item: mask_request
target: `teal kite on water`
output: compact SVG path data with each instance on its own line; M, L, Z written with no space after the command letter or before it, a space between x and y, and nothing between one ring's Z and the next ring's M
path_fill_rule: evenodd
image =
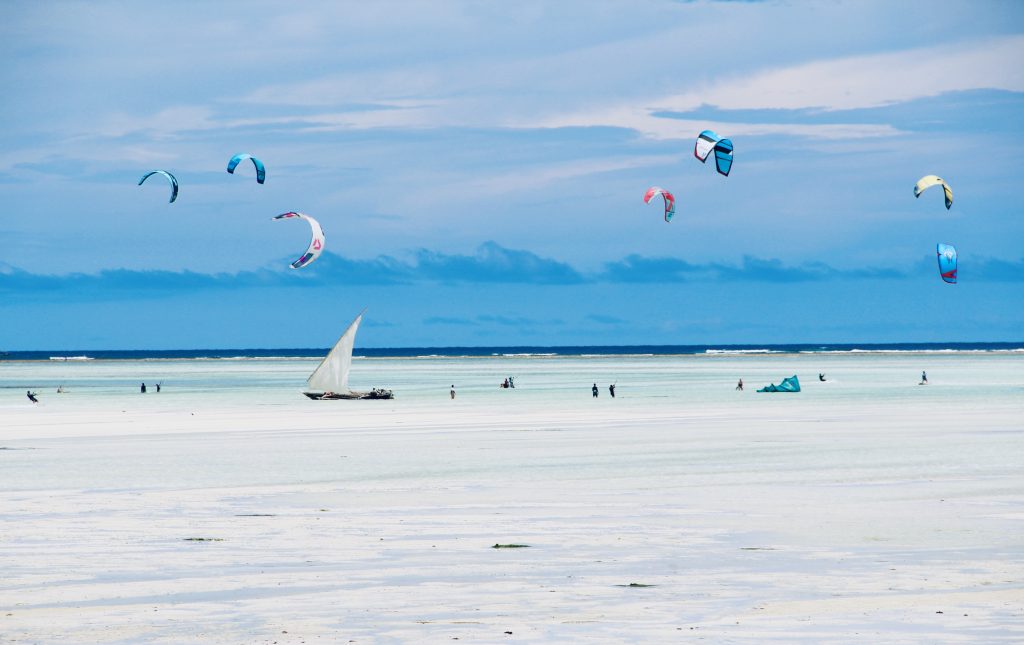
M770 384L770 385L760 389L756 392L800 392L801 390L797 376L796 375L783 379L779 385Z

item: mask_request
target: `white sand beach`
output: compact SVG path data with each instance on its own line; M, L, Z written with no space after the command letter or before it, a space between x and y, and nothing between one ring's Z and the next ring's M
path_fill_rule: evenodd
M97 361L86 365L4 364L0 370L0 636L4 642L58 643L567 642L1023 642L1024 624L1024 357L1017 355L906 355L862 356L659 357L357 360L353 381L395 388L395 401L310 402L298 393L314 361ZM797 372L805 388L799 394L756 394L753 389ZM136 380L162 378L163 393L139 395ZM26 401L21 383L41 383L39 406ZM498 390L497 383L514 373L516 390ZM915 385L921 369L928 369L931 385ZM618 398L607 396L612 380L618 380ZM68 384L68 394L53 394L57 382ZM736 377L744 377L746 391L733 390Z

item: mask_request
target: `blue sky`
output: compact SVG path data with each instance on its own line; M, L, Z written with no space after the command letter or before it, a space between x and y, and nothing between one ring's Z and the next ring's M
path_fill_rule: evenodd
M328 346L358 311L369 308L358 346L388 346L957 341L1024 340L1024 195L1017 180L1024 157L1024 8L1017 2L825 2L531 2L245 3L14 2L0 5L0 120L0 350ZM728 179L692 158L693 139L707 127L733 139L736 162ZM327 234L327 253L305 270L287 268L309 242L304 223L269 219L290 209L316 216ZM947 286L939 279L933 251L938 241L958 246L961 283ZM936 189L915 200L911 186L924 174L940 174L954 187L955 204L947 213ZM670 225L641 196L653 184L675 192L678 212ZM224 166L235 152L251 152L267 164L267 184L257 185L250 165L229 176ZM159 177L136 187L140 175L157 167L175 173L182 187L174 205Z

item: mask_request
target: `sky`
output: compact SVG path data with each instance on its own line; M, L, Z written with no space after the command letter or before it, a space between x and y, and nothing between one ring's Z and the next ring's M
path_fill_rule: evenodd
M625 2L37 2L9 0L0 9L0 350L327 347L365 307L357 347L398 347L1024 341L1024 196L1019 179L1024 149L1024 2L688 2L652 0ZM728 178L693 157L695 137L707 128L733 140L735 162ZM317 217L326 234L326 252L304 270L288 268L310 241L305 222L270 218L290 210ZM959 284L941 281L934 252L938 241L958 247ZM912 185L928 173L942 176L954 189L954 207L946 211L939 187L914 199ZM673 222L641 198L650 186L663 186L677 197ZM268 173L263 186L248 163L230 175L227 160L241 151L263 159ZM170 171L181 185L175 204L159 175L138 186L138 177L155 168Z

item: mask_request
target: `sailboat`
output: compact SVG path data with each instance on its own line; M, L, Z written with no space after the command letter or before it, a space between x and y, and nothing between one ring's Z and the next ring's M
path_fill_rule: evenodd
M368 392L358 392L350 390L348 386L348 377L351 366L355 335L365 310L354 319L328 354L308 378L307 385L310 391L303 392L308 398L316 400L377 399L393 399L393 394L391 390L376 388Z

